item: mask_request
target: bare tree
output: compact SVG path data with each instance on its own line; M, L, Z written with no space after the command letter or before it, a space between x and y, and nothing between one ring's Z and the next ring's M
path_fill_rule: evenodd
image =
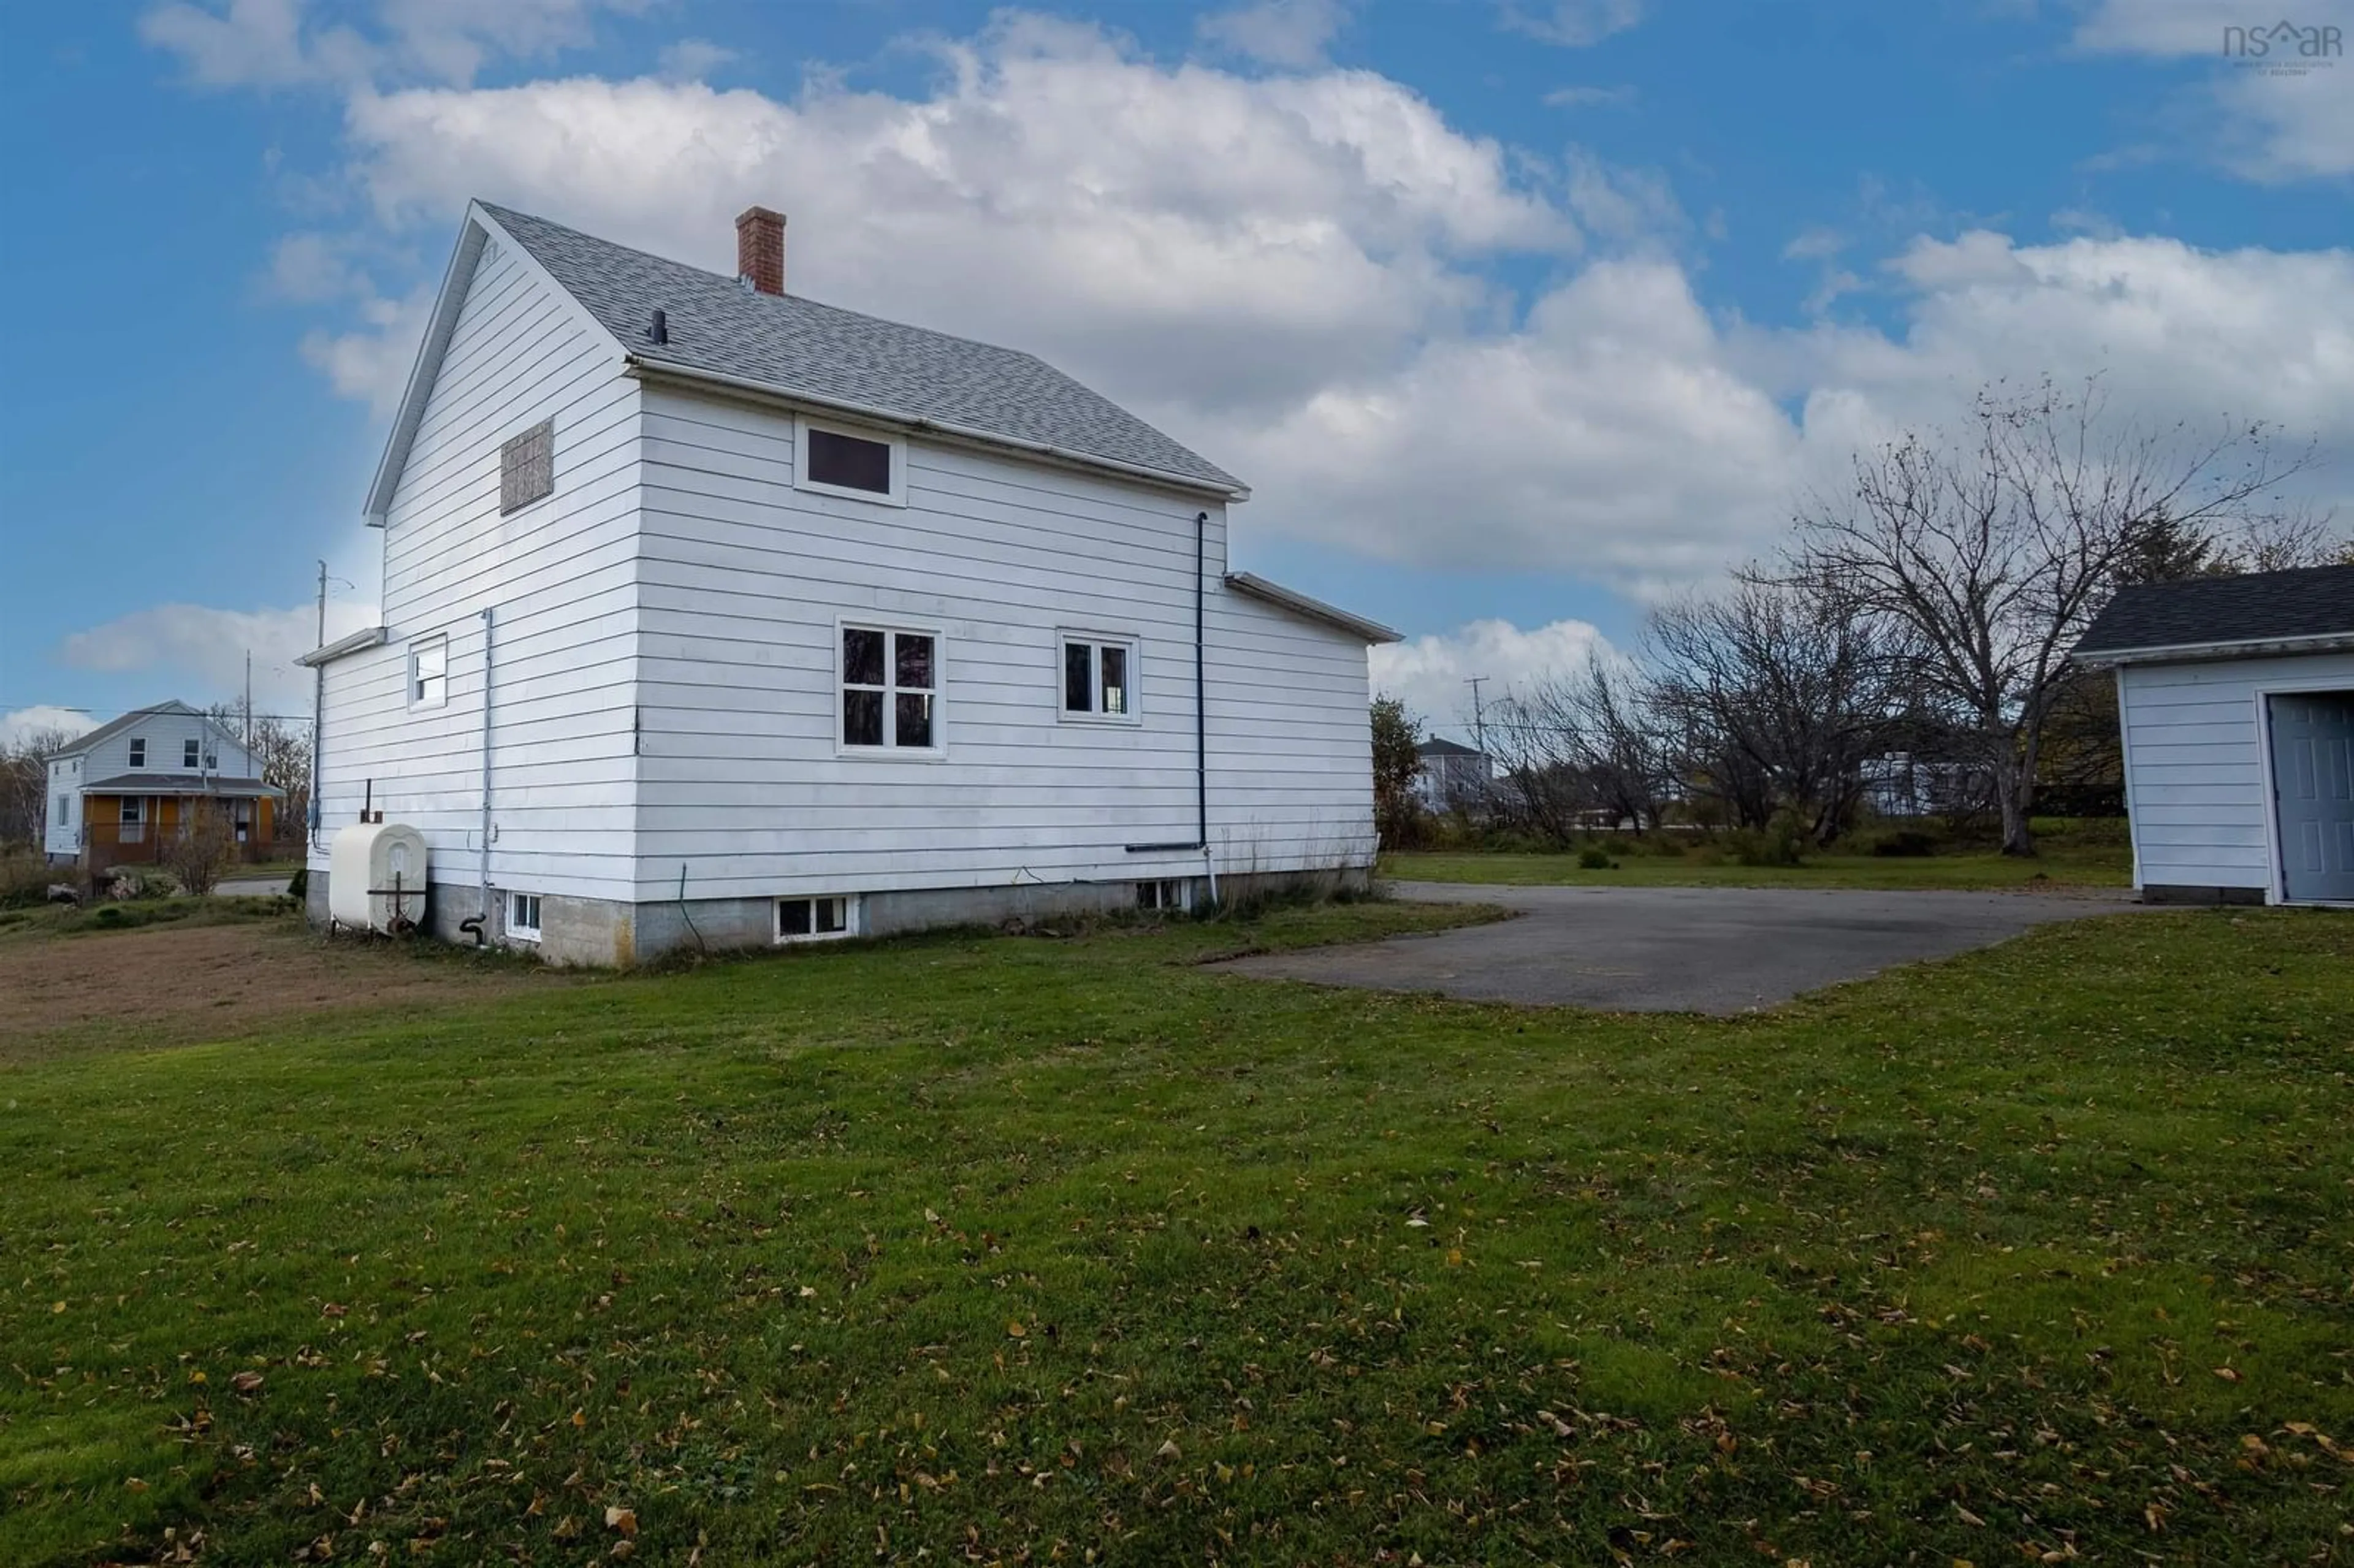
M189 801L187 815L164 848L164 863L186 894L200 896L210 893L236 853L234 832L227 809L217 800L203 799Z
M1817 844L1829 844L1850 822L1863 786L1863 764L1885 749L1902 715L1903 697L1892 641L1871 617L1853 617L1819 581L1773 579L1750 571L1718 594L1678 600L1653 612L1647 633L1657 712L1674 734L1688 779L1723 799L1736 822L1763 827L1776 810L1788 810Z
M37 844L43 841L50 802L48 787L48 758L74 738L72 733L60 728L49 727L29 731L0 746L0 844L25 842Z
M1524 826L1557 842L1570 838L1591 813L1631 821L1637 833L1658 826L1663 792L1670 782L1670 768L1641 673L1631 667L1589 652L1585 664L1573 674L1549 674L1504 694L1488 723L1505 764L1504 790Z
M2204 437L2181 425L2153 431L2108 416L2097 378L2074 394L2046 383L2022 393L1994 386L1980 392L1963 438L1913 432L1856 461L1852 493L1803 509L1791 557L1795 576L1825 584L1847 612L1903 641L1922 699L1952 715L1956 742L1993 779L2006 854L2034 853L2031 820L2045 724L2065 673L2067 652L2115 587L2120 566L2158 518L2200 532L2255 526L2287 479L2308 464L2310 453L2278 461L2265 425L2230 426Z

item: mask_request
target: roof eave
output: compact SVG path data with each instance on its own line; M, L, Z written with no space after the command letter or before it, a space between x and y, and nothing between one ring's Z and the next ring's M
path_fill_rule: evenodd
M719 389L770 405L844 416L890 429L939 438L988 450L1008 451L1065 466L1145 482L1188 494L1237 503L1249 499L1250 490L1238 482L1225 483L942 420L787 389L769 383L696 367L632 351L625 354L625 373L642 379Z
M297 657L295 663L304 667L317 668L354 652L382 644L388 636L387 628L380 625L357 631Z
M1394 630L1278 585L1250 573L1226 573L1222 581L1229 588L1311 620L1319 620L1358 635L1369 644L1389 644L1403 641L1402 634Z
M2354 651L2354 630L2289 637L2206 641L2197 642L2089 650L2079 648L2070 654L2071 662L2087 668L2107 668L2136 663L2193 662Z

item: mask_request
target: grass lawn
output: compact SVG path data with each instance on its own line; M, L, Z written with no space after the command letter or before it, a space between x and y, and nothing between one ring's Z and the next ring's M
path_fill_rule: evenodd
M1990 853L1948 853L1919 857L1885 857L1849 853L1813 853L1794 867L1741 865L1703 844L1677 854L1650 853L1655 846L1620 838L1604 845L1617 863L1611 868L1582 869L1575 853L1507 853L1478 852L1391 853L1381 859L1381 874L1403 879L1473 884L1777 886L1883 889L2125 888L2131 885L2131 851L2120 836L2057 832L2042 835L2039 856L2021 860Z
M2345 1563L2354 1543L2354 919L2303 911L2182 912L2072 924L1737 1021L1538 1012L1257 982L1192 969L1204 953L1397 930L1465 916L1423 906L1363 906L1049 940L957 935L507 991L457 1006L305 1019L236 1043L45 1055L0 1067L0 1563L33 1564L191 1549L200 1562L398 1561L779 1561L1171 1562ZM138 936L65 935L97 961Z

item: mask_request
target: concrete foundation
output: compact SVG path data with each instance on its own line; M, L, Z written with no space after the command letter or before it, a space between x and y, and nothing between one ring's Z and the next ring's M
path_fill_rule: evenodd
M2150 885L2140 888L2141 902L2155 906L2263 906L2266 900L2266 890L2258 887Z
M536 943L506 931L504 891L493 888L483 941L536 953L546 962L567 966L627 967L675 951L739 950L777 946L775 896L660 900L634 904L548 894L541 896L540 935ZM990 926L1137 910L1142 879L938 889L875 890L855 895L852 936L875 938L960 926ZM1239 874L1219 877L1219 895L1230 903L1305 890L1323 897L1343 889L1363 892L1372 884L1369 866L1312 871ZM419 929L438 939L472 946L477 938L461 926L478 913L481 894L476 884L430 883ZM313 869L308 880L305 914L313 927L329 925L328 873ZM1181 879L1185 908L1207 902L1207 880L1198 876Z

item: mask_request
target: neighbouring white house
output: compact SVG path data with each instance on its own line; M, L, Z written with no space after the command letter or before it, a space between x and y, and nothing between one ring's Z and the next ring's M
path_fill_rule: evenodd
M275 811L284 794L260 778L260 768L236 734L192 705L173 700L132 711L90 732L47 758L44 850L50 863L84 863L96 869L158 861L164 848L201 809L217 810L241 853L261 853L273 837Z
M2354 565L2138 585L2122 590L2083 636L2071 656L2080 664L2115 670L2136 884L2148 902L2354 904Z
M314 919L328 917L333 837L366 814L418 830L430 856L424 927L443 938L533 945L551 961L620 964L673 948L810 940L1083 908L1178 906L1302 875L1363 880L1374 857L1366 650L1389 630L1228 567L1229 508L1248 493L1236 479L1034 356L822 305L784 291L784 217L756 207L737 220L739 278L723 277L481 202L471 205L365 510L384 537L382 624L314 652L322 705L309 888Z

